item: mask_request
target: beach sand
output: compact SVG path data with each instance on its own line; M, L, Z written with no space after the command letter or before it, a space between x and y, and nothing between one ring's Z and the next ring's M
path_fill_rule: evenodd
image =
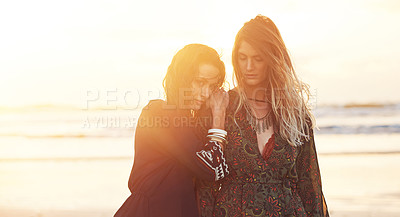
M86 158L79 159L67 158L27 160L0 160L0 217L99 217L112 216L129 195L127 183L132 163L132 157L125 157L113 158ZM324 144L318 148L323 187L324 192L331 216L337 217L352 216L400 216L400 155L397 151L393 153L387 152L377 154L374 150L367 154L363 152L357 153L331 150L331 145ZM333 137L320 135L317 144L340 141L345 141L345 136L339 137ZM131 141L126 146L124 153L131 153ZM366 139L362 136L358 136L360 141ZM324 148L329 146L329 150Z
M319 160L322 176L323 189L331 216L338 216L342 217L349 216L400 216L400 175L398 171L400 171L400 154L362 154L358 155L354 154L349 155L320 155Z

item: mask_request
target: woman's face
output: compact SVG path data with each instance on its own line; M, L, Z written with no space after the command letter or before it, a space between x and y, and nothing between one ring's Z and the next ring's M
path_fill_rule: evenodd
M238 60L240 71L242 75L244 83L249 87L253 87L254 88L262 86L267 77L266 74L267 66L266 61L250 44L245 41L242 41L239 46L238 53Z
M220 73L218 68L213 65L209 64L200 64L199 67L199 72L197 76L196 76L191 84L192 89L193 99L191 102L191 109L195 110L199 110L202 104L209 98L213 91L217 89L218 87L219 77Z

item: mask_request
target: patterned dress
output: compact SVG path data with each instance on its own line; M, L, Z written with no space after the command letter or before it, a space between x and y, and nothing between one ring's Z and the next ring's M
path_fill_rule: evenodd
M240 110L234 118L235 107L239 96L235 91L230 91L230 104L227 111L226 129L228 133L228 144L224 152L231 174L219 182L198 184L198 199L201 215L205 217L216 216L232 217L243 216L329 216L322 190L320 174L314 140L312 132L309 140L303 139L301 147L290 146L276 131L273 135L264 150L263 155L258 148L256 133L246 120L245 109Z

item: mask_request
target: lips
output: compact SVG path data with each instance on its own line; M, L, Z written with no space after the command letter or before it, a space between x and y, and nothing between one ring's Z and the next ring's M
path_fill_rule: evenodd
M198 100L194 100L196 104L200 105L203 104L203 101Z
M257 74L245 74L245 77L248 78L256 78L257 76Z

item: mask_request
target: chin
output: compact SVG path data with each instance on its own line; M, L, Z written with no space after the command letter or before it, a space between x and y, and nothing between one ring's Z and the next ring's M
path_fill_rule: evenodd
M253 87L260 86L261 82L255 81L245 81L245 84L250 87Z
M192 110L197 111L201 108L201 105L193 105L192 108Z

